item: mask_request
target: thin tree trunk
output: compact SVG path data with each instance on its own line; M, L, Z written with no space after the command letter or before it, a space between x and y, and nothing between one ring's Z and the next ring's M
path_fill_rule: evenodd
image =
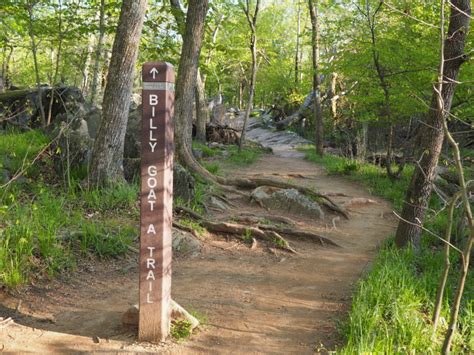
M208 10L208 0L197 0L189 2L183 38L183 42L179 65L178 77L176 83L175 110L175 140L177 156L180 162L187 167L188 158L192 160L191 148L192 138L192 119L193 105L198 69L198 64L202 40L204 33L205 18Z
M416 247L420 247L421 228L432 191L432 186L444 138L443 121L449 115L456 85L456 78L462 65L467 59L464 48L467 30L469 26L470 0L452 0L451 11L448 30L448 35L444 43L444 49L442 53L446 61L443 61L442 75L439 79L438 85L434 87L429 111L428 111L420 141L420 159L417 163L406 196L400 222L397 229L395 241L398 247L403 247L412 244ZM441 91L442 104L440 108L438 97L438 91Z
M26 6L28 14L28 31L31 43L31 48L33 56L35 73L36 83L38 92L37 101L38 99L38 104L40 111L40 115L41 123L43 127L46 125L46 120L44 108L42 100L43 94L42 96L41 82L37 57L37 47L33 25L34 19L33 11L37 1L28 1Z
M99 35L95 55L94 66L93 70L90 100L91 105L95 105L97 97L97 93L99 85L100 71L100 62L102 55L103 48L105 39L105 0L101 0L100 4L99 27Z
M312 29L312 52L313 74L314 107L315 140L316 152L319 156L323 157L323 118L321 102L320 88L321 82L320 83L319 62L319 35L318 0L308 0Z
M199 68L198 71L195 90L196 100L196 137L197 141L204 143L206 142L206 125L209 120L209 113L204 83L200 73Z
M123 162L124 142L128 118L134 71L147 3L147 0L124 0L122 6L112 52L112 56L107 83L104 94L102 120L95 142L93 150L90 174L90 183L94 186L105 185L123 180Z
M296 38L295 59L295 82L296 86L299 84L300 80L300 45L301 23L301 5L300 0L296 0L297 2L297 34Z
M58 46L55 63L55 67L54 74L52 78L51 88L51 96L48 109L47 126L51 123L52 115L52 108L54 101L54 97L55 91L54 87L56 83L58 76L62 51L63 38L62 23L62 0L58 0L59 9L58 18Z
M253 103L255 91L255 87L257 71L257 37L256 30L257 20L260 4L260 0L256 0L255 8L254 12L251 17L250 10L250 2L251 1L247 0L244 9L251 31L250 46L252 57L252 61L251 78L249 90L249 96L246 110L240 139L239 144L239 151L241 151L246 139L246 131L248 123L249 118L253 107Z

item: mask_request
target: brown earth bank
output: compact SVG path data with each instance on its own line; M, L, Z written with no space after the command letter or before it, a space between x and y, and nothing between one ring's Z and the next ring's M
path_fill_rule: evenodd
M123 328L120 321L123 313L138 300L138 279L137 254L131 253L125 258L103 262L92 260L81 262L77 271L48 282L40 282L17 294L2 293L0 297L0 317L12 317L14 321L0 330L0 348L5 352L66 353L162 353L185 354L197 353L248 354L257 353L278 354L326 352L341 346L343 341L338 334L337 325L347 317L354 285L373 258L380 242L394 231L396 223L388 203L372 195L360 185L339 177L328 176L324 169L304 160L301 154L291 149L276 149L277 155L264 155L252 166L224 171L231 176L260 176L278 178L315 189L328 194L349 211L351 219L347 220L327 211L323 220L312 220L301 216L266 210L238 196L227 196L234 205L228 210L214 214L213 218L231 217L244 212L257 216L272 214L292 218L299 228L312 231L328 237L341 247L322 246L310 240L287 238L298 254L291 254L260 241L255 249L240 240L225 235L206 235L200 254L178 256L174 259L172 296L177 302L205 318L205 324L187 340L179 342L169 341L163 344L139 344L136 340L136 330Z

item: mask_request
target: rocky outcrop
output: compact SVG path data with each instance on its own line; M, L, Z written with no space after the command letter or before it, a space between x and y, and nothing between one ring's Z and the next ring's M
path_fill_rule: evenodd
M281 189L265 186L261 186L254 190L251 195L253 200L262 206L269 209L278 210L288 212L293 214L302 215L313 218L320 219L324 217L324 213L318 203L310 199L294 189Z

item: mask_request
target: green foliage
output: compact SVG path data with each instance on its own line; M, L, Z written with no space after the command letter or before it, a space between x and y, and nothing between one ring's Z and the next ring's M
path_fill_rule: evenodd
M413 169L412 167L405 168L400 179L396 180L391 179L386 173L386 169L367 163L359 163L346 158L326 154L323 158L316 154L315 150L312 146L300 149L305 153L306 159L324 166L329 174L345 175L352 180L360 182L369 188L371 192L387 199L392 202L397 210L401 210L403 202Z
M239 153L238 147L234 146L230 146L227 150L231 153L226 159L226 161L232 164L239 165L250 165L257 161L261 154L261 149L257 148L249 147L244 147Z
M357 285L348 321L341 325L341 332L346 340L345 346L336 352L343 354L368 353L439 353L447 326L445 321L450 318L447 297L443 306L441 326L432 340L433 331L431 322L437 286L443 267L443 254L431 248L422 248L418 253L411 249L396 249L391 239L381 249L370 271ZM473 351L474 297L474 283L469 283L465 292L460 321L459 332L455 339L453 353L469 353ZM447 290L448 296L452 298L455 288L456 276L459 272L456 255L452 255L453 263L456 267L451 273Z
M79 236L80 247L82 252L86 253L90 251L102 258L115 257L126 253L133 240L134 236L138 233L135 229L130 227L122 228L114 228L110 226L105 226L101 224L93 223L89 224L82 225L82 230Z
M207 158L208 157L213 157L219 154L220 153L220 149L218 148L211 148L204 144L194 141L193 140L192 147L194 149L198 149L202 151L203 155L203 157Z
M179 341L188 338L191 334L192 328L191 330L192 325L189 321L185 320L173 320L171 324L171 335L174 339Z
M459 256L453 253L451 262L454 267L451 271L443 308L443 324L438 331L434 341L431 340L432 328L430 317L433 313L434 301L444 261L442 251L439 247L439 242L429 235L423 234L423 247L417 252L410 249L396 250L391 240L382 248L370 271L358 284L353 301L349 319L340 329L346 340L346 345L337 353L347 354L371 352L378 353L439 353L446 329L446 321L449 317L449 299L452 299L459 268ZM391 180L384 169L371 164L355 163L349 159L328 155L321 158L315 154L314 147L302 148L307 159L324 166L330 174L343 175L366 186L374 193L391 201L397 210L401 209L409 183L413 167L406 168L400 180ZM460 323L460 329L456 339L455 352L472 352L474 344L474 312L474 283L469 283L465 292ZM443 235L448 219L444 213L432 215L428 213L426 225L436 233ZM431 207L438 208L439 202L435 196L430 202Z
M79 193L84 204L83 207L87 209L104 212L109 211L114 211L120 209L127 209L136 212L138 211L136 204L138 196L138 189L139 191L138 183L133 184L123 183L108 188L96 189L82 189Z
M207 162L203 162L202 164L209 172L213 174L217 174L219 172L220 168L219 164L215 163Z
M41 176L46 174L41 170L44 164L37 164L28 169L32 178L32 170L40 178L28 179L27 185L14 182L7 188L0 192L0 284L12 288L19 286L27 282L32 275L44 275L51 276L59 272L71 269L75 266L79 251L83 253L90 252L102 258L112 257L125 253L137 234L136 229L126 225L127 216L137 217L138 213L136 204L139 186L125 184L102 190L90 190L74 187L66 191L57 186L45 184ZM47 138L36 130L25 133L10 132L2 136L0 143L0 158L3 164L7 163L15 169L24 165L29 166L38 153L48 142ZM110 222L114 215L120 215L120 221Z

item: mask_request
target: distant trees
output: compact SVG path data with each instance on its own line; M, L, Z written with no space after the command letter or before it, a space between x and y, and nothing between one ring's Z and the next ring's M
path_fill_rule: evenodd
M102 120L94 145L89 176L89 182L94 186L105 185L123 180L123 158L125 134L126 130L136 62L143 23L147 4L147 0L123 0L121 12L113 46L112 55L103 102Z

